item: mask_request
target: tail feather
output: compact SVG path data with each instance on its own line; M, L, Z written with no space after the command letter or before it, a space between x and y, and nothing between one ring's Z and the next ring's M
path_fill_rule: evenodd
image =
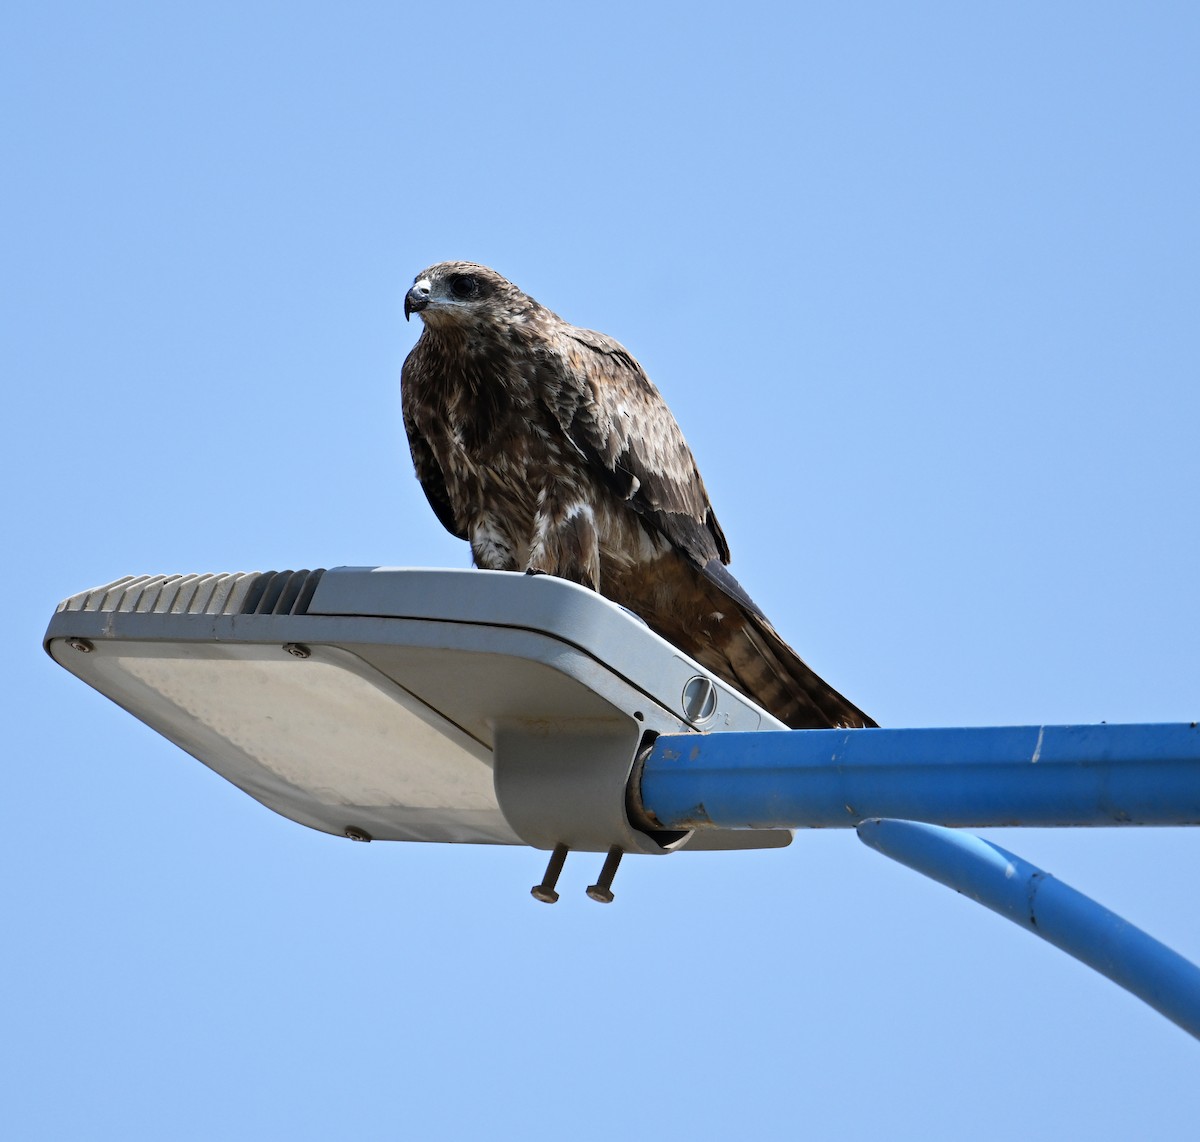
M735 618L724 627L723 651L740 689L791 728L871 727L877 725L872 719L816 674L778 634L767 620L750 612L739 627Z
M604 594L639 614L651 628L791 728L871 727L877 724L816 674L782 638L733 576L715 559L702 568L681 559L676 552L666 552L657 560L614 571L611 564L601 586Z
M704 578L733 604L722 618L712 649L717 652L704 664L791 728L873 728L877 723L816 674L785 641L725 567L715 561L704 569Z

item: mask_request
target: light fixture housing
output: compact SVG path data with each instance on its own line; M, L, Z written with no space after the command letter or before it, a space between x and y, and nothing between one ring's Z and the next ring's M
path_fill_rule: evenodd
M46 649L57 662L268 807L306 826L355 839L492 843L660 854L678 849L776 847L791 841L788 830L661 832L629 815L625 792L638 759L659 734L781 729L782 724L653 633L639 619L589 590L554 577L480 571L345 567L326 570L130 577L71 597L58 607L45 636Z

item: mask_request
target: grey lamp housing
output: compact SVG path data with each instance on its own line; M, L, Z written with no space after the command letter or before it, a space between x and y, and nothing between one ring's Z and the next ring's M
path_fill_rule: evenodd
M343 567L327 570L129 577L73 596L58 606L44 638L53 659L269 808L308 827L356 839L524 844L562 854L568 849L616 853L655 854L688 849L779 847L792 839L788 830L662 833L629 817L626 793L638 756L661 734L782 729L783 725L649 630L638 618L587 589L553 577L486 571Z

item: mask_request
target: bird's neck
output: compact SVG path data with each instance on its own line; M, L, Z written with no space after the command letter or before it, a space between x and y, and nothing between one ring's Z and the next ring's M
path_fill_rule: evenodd
M435 323L431 321L427 324L424 334L429 349L446 358L461 357L490 356L511 351L511 339L487 323L468 323L460 321L442 321Z

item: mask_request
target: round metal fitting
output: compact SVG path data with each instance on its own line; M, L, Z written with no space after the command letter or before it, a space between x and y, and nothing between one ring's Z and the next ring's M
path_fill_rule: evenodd
M311 650L307 646L297 643L286 643L282 646L286 652L295 657L301 659L308 659L311 655Z
M82 653L89 653L93 651L94 647L90 641L82 638L73 638L68 640L68 644L74 649Z
M684 686L682 694L682 708L684 717L693 724L700 724L712 718L717 709L718 695L716 687L710 679L700 676L693 676Z
M344 831L346 837L352 841L368 843L372 841L372 836L364 830L355 826L347 826Z

